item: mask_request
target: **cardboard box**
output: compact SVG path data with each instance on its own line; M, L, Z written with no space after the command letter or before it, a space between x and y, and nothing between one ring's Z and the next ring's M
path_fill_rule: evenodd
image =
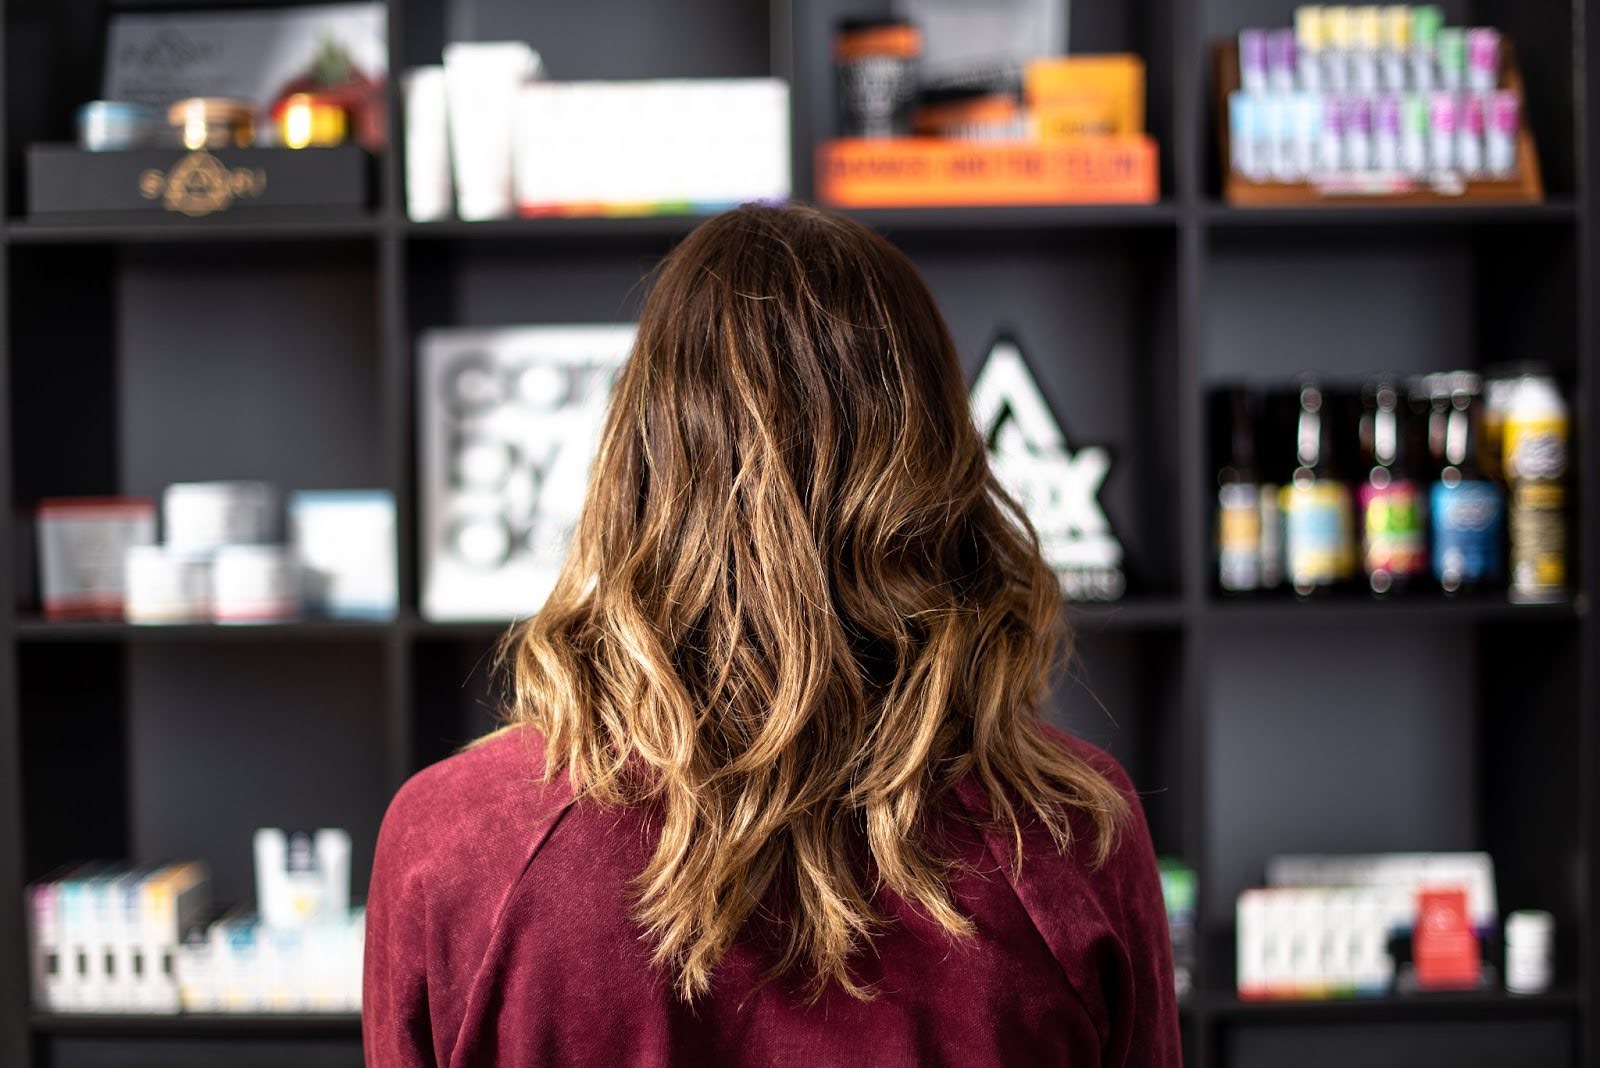
M1113 54L1054 57L1032 61L1027 67L1024 81L1026 101L1035 118L1037 137L1049 143L1085 136L1121 136L1143 134L1145 118L1145 68L1142 60L1135 55Z

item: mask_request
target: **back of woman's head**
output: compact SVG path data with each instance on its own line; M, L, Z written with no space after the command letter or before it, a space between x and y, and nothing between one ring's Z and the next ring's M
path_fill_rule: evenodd
M602 803L648 805L662 830L653 858L640 877L637 914L684 998L707 991L715 967L753 913L780 919L775 974L797 970L865 996L848 967L877 924L873 896L884 885L959 936L971 927L949 894L949 869L928 833L931 815L963 777L973 775L1020 848L1020 820L1038 818L1065 848L1073 809L1087 816L1090 858L1104 856L1126 804L1098 772L1039 732L1036 710L1063 642L1059 588L1015 506L996 485L968 411L958 356L932 298L910 261L885 241L857 223L811 209L745 207L702 224L665 259L643 310L634 351L616 383L583 514L560 580L545 607L510 639L514 716L547 736L548 774L569 773L580 794Z

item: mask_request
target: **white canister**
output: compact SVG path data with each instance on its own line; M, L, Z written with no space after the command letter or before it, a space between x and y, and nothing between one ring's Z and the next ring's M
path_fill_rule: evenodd
M212 610L214 620L219 623L268 623L295 619L301 615L303 599L300 566L286 547L266 545L229 545L218 549L214 556Z
M258 544L275 541L278 536L279 497L275 488L268 483L243 481L176 483L167 487L163 497L163 518L166 545L181 552L210 552L228 544Z
M513 131L518 88L542 72L541 56L524 42L460 42L447 44L443 51L447 102L447 121L458 216L465 221L475 221L513 217L515 210L513 171Z
M453 210L453 191L448 133L445 69L442 65L418 67L408 72L404 78L405 101L405 185L408 216L414 221L432 221L448 218Z
M128 548L125 557L125 617L129 622L139 624L181 624L207 621L210 617L211 563L209 556L177 552L167 547L156 545L138 545Z
M1553 968L1552 958L1554 922L1551 913L1538 910L1519 910L1507 915L1504 928L1505 950L1505 979L1507 992L1518 994L1538 994L1547 991L1552 984Z

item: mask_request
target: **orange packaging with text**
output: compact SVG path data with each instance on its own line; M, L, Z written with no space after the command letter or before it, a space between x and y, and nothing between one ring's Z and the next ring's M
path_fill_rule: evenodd
M1039 140L1050 142L1088 135L1128 135L1144 133L1145 109L1145 67L1140 57L1124 54L1055 56L1029 62L1024 78L1026 104L1034 116Z
M1159 197L1157 150L1151 137L1137 136L1075 138L1048 144L1032 142L959 142L931 138L845 139L823 143L817 154L817 196L820 203L849 208L882 207L981 206L1154 203Z

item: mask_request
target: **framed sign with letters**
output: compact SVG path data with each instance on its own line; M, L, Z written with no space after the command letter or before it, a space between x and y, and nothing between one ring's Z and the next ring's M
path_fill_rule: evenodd
M635 330L631 324L439 329L421 339L419 377L421 491L422 613L429 620L497 620L528 616L539 608L554 584L582 505L613 380L631 349Z

